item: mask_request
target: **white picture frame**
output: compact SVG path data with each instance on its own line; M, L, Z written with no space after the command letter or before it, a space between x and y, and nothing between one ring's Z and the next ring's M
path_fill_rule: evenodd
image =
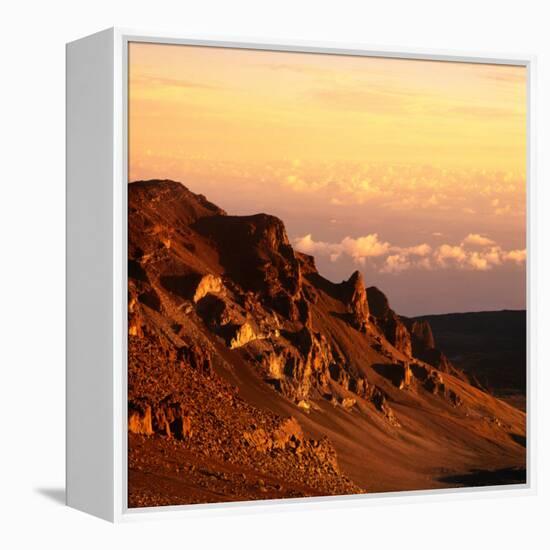
M534 85L536 61L534 56L380 48L358 44L342 44L233 39L218 37L182 37L112 28L67 44L66 149L67 219L67 374L66 472L67 505L113 522L168 516L181 517L188 514L248 513L291 508L362 506L391 502L401 503L419 500L438 500L506 495L526 496L536 491L536 442L533 437L536 419L535 342L533 322L536 312L534 272L536 182L534 168L535 110ZM464 62L520 65L526 67L528 75L527 226L527 404L527 481L526 485L438 490L222 504L183 505L158 508L130 509L126 506L127 484L127 197L127 55L129 42L145 42L269 50Z

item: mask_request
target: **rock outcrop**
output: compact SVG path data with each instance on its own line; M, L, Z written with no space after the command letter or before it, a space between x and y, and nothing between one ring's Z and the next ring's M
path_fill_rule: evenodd
M128 430L132 433L151 436L156 433L166 436L167 438L188 439L193 435L190 417L181 403L171 401L169 398L153 406L148 403L142 403L129 401L128 426Z
M446 399L454 406L459 406L462 404L462 400L456 392L446 386L443 376L438 370L414 363L411 366L411 370L414 375L426 390L434 395L440 396Z
M268 335L264 334L254 327L252 323L247 321L240 325L233 326L233 335L229 339L229 349L236 349L256 340L262 340L268 337Z
M193 302L197 303L208 294L212 293L215 294L222 292L223 286L221 278L210 274L206 274L201 277L195 289L193 297Z
M364 332L369 322L369 305L367 299L367 295L362 276L359 271L355 271L347 282L342 283L342 288L343 300L347 305L352 325L358 330Z
M215 242L221 254L220 258L228 277L235 281L244 289L276 296L280 291L294 297L299 290L300 280L299 263L287 237L283 223L277 217L262 214L252 216L213 216L200 218L194 226L195 230Z
M413 355L417 356L427 350L435 348L435 341L430 324L424 320L415 320L408 324L412 339L412 347Z
M386 338L392 345L406 356L411 357L413 353L412 348L412 344L410 332L399 316L390 308L387 297L376 287L369 287L367 290L367 297L370 308L370 312L374 316L376 325L380 328Z
M467 379L463 372L454 367L452 363L442 351L436 347L435 339L430 325L428 321L423 319L413 320L402 317L401 319L410 332L412 345L412 355L417 358L431 365L440 371L451 374L463 380Z

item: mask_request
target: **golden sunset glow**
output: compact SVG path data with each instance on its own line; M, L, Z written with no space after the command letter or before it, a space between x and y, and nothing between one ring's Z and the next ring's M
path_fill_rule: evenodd
M282 217L295 247L317 255L322 272L338 280L354 262L366 270L367 278L391 288L393 279L406 273L422 304L421 284L430 290L442 283L430 281L428 271L461 270L465 288L485 271L493 277L475 282L483 298L495 294L483 307L524 307L526 127L526 71L525 67L349 56L133 43L129 52L129 181L158 178L178 180L236 215L265 211ZM372 254L364 247L369 243L380 253ZM495 288L497 271L503 279ZM500 294L510 301L501 303Z
M127 233L128 270L128 495L128 508L351 495L499 486L526 486L527 468L526 274L529 257L526 240L527 99L528 67L159 44L133 43L129 45Z
M132 44L130 52L131 134L132 167L136 177L148 158L175 159L182 156L239 162L267 162L288 159L337 161L418 163L457 168L498 169L520 174L525 171L526 107L525 69L520 67L257 51L142 44Z

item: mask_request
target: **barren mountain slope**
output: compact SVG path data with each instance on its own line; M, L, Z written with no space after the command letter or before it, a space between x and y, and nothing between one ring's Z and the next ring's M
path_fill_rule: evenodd
M432 488L471 484L519 482L525 465L525 414L471 385L442 353L428 354L434 347L428 326L407 321L394 314L381 291L366 289L359 271L337 285L318 274L313 258L293 251L281 220L267 214L233 217L175 181L150 181L129 184L129 506L138 506Z
M428 322L437 336L438 344L444 348L453 362L457 366L496 396L525 411L526 404L526 310L504 310L500 311L475 312L425 316L415 322Z

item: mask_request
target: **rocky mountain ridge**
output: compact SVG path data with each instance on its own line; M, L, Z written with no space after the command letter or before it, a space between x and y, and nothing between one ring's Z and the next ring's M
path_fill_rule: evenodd
M346 444L333 434L335 418L349 426L361 425L365 437L375 430L400 445L415 433L407 414L398 411L407 401L429 419L437 408L466 425L473 413L493 425L490 447L507 446L508 462L520 463L521 452L511 434L521 436L524 419L470 385L467 378L436 348L429 322L402 318L392 311L384 294L374 287L366 288L361 273L357 271L347 280L336 284L319 275L313 257L293 251L282 221L271 215L233 216L176 182L156 180L129 184L129 398L130 476L137 488L129 493L132 505L258 498L358 492L369 490L369 466L365 463L358 474L356 461L369 454L360 446L345 460L354 464L342 470L339 459ZM208 491L219 484L217 476L200 477L194 468L192 490L151 488L138 465L166 469L158 451L167 440L181 442L173 453L183 453L192 464L198 460L214 461L222 469L245 468L247 477L259 476L255 464L262 463L263 486L233 481L223 494L214 497ZM266 487L266 478L280 480ZM314 474L304 479L304 469ZM175 478L174 488L183 483Z

